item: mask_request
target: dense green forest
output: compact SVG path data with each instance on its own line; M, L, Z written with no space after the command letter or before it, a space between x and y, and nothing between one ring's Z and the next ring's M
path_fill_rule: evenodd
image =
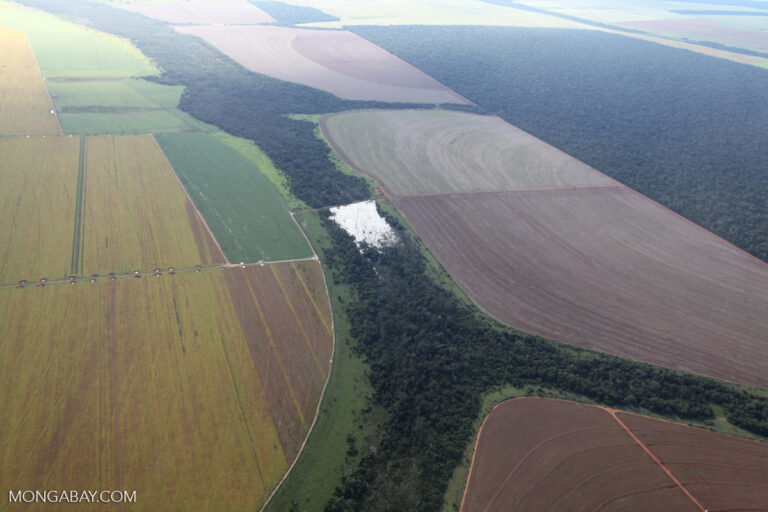
M374 405L386 407L388 420L382 427L382 439L374 451L364 458L358 470L345 480L326 509L332 511L385 510L433 511L440 508L447 483L472 434L472 423L480 411L480 395L501 384L544 386L579 395L609 406L635 408L673 417L700 420L712 417L711 404L723 407L730 422L756 434L768 435L768 400L723 383L562 345L501 327L436 284L427 275L426 260L404 226L391 216L387 219L399 233L400 244L360 252L353 239L325 214L324 223L333 247L320 255L332 270L335 281L350 285L356 296L346 307L358 353L369 363Z
M486 109L654 199L762 259L768 261L768 138L768 70L598 31L493 27L409 27L356 27L351 30L399 56Z
M294 5L282 2L276 1L249 0L250 3L263 10L275 19L278 24L291 25L314 22L335 21L339 21L338 17L332 16L314 7Z
M357 353L366 360L374 393L369 406L386 411L375 450L368 449L359 467L343 481L326 507L329 511L388 510L430 511L439 509L448 480L472 435L472 424L479 412L481 394L502 384L541 385L574 393L604 404L641 409L669 416L700 420L713 417L712 405L721 406L732 423L756 434L768 435L768 400L738 387L561 345L504 328L435 283L417 241L392 215L387 218L400 234L400 243L378 250L368 247L361 252L351 238L321 210L329 244L319 252L334 281L350 286L355 300L345 302ZM289 120L283 114L290 112L325 112L374 104L343 101L325 93L256 75L243 69L197 39L176 34L162 24L112 8L74 0L64 6L57 0L28 0L23 3L40 7L101 29L130 38L165 70L160 82L186 85L181 108L234 134L254 139L289 177L293 194L313 205L326 205L367 195L364 181L339 173L328 159L328 149L313 134L313 124Z

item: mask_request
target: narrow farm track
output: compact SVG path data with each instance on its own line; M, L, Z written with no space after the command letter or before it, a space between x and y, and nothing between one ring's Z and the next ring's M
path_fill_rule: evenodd
M705 508L675 476L656 456L647 445L640 440L626 425L617 415L617 411L616 410L603 407L598 407L608 413L644 451L669 477L682 492L703 512L708 512Z
M76 275L82 270L82 266L84 255L84 231L86 191L87 186L86 167L86 137L80 137L79 164L78 169L75 205L75 216L70 269L71 275Z
M479 431L460 509L464 512L496 512L508 510L667 510L701 512L720 510L765 510L765 497L768 490L768 446L764 443L602 406L552 398L524 397L504 401L496 405L485 418Z
M174 169L173 173L181 188L185 193L190 204L193 205L198 218L205 228L210 238L215 244L224 260L228 265L230 262L218 241L211 230L206 220L194 204L194 202L188 191L184 186L178 174L173 167L167 156L159 144L153 133L152 135L152 139L159 152L163 155L163 157L169 168Z
M228 263L219 265L181 268L175 268L171 271L166 270L158 272L152 271L137 271L133 273L116 274L112 276L108 275L99 275L88 277L79 277L75 279L60 279L40 281L28 281L24 284L16 283L12 283L0 284L0 288L17 288L37 286L42 287L55 284L86 282L112 279L137 278L145 276L155 276L160 277L167 273L171 275L181 272L198 272L214 270L221 270L227 268L241 268L289 263L294 263L304 261L319 261L315 256L307 258L273 261L267 261L251 263L239 263L241 264Z

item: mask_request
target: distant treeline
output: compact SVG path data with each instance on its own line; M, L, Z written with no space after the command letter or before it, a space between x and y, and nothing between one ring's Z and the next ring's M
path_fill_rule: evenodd
M178 107L203 121L215 125L232 134L255 141L287 176L294 195L314 207L345 203L370 196L368 186L363 179L340 172L328 158L329 148L314 135L314 124L287 118L285 114L296 113L307 114L333 112L358 108L393 106L374 102L347 101L317 89L273 79L247 70L197 37L179 34L165 24L122 9L81 0L24 0L22 4L43 9L77 23L86 23L93 28L128 38L145 54L165 71L160 77L145 77L160 83L186 86Z
M480 0L486 3L528 11L547 15L587 25L608 29L632 33L645 34L646 32L642 30L629 28L618 25L613 25L562 13L528 5L527 4L515 2L511 0Z
M471 439L473 422L480 412L480 396L499 385L544 386L564 392L575 393L609 406L639 408L666 416L701 420L714 417L710 404L721 406L732 423L757 434L768 435L768 400L731 385L571 347L498 327L436 284L427 275L426 262L417 245L395 218L388 219L398 230L401 244L361 252L348 234L321 212L333 246L320 254L333 272L335 281L351 285L355 299L345 305L358 352L370 365L369 377L374 390L373 405L386 408L388 420L381 427L382 441L365 457L357 471L345 479L326 509L330 511L392 510L439 511L448 481Z
M679 2L702 4L737 6L759 9L768 9L768 1L764 0L675 0Z
M768 12L750 11L733 11L711 10L673 10L675 9L669 11L676 14L699 15L714 15L721 16L719 15L736 16L768 16Z
M250 3L259 8L274 18L278 24L291 25L314 22L338 21L339 18L328 14L314 7L295 5L277 1L271 1L249 0Z
M768 95L768 70L599 31L497 27L356 27L352 30L419 68L488 111L499 116L645 194L762 259L768 261Z

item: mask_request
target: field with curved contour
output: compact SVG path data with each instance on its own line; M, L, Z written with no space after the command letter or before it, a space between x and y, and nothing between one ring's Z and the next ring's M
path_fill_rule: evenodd
M339 114L326 119L325 133L353 167L381 179L385 189L408 193L408 186L426 195L392 197L420 237L457 282L483 310L512 327L560 341L675 369L768 388L768 353L765 337L768 327L768 266L656 203L565 155L539 141L542 156L517 150L521 136L510 126L505 148L503 132L493 140L481 128L475 137L466 119L479 118L476 126L493 125L499 120L460 113L425 111L422 123L413 112ZM499 191L475 191L476 183L490 184L504 179ZM420 131L400 140L396 134L407 126ZM396 154L395 165L384 167L376 161ZM452 119L466 132L460 135L447 119ZM348 121L354 129L332 125ZM552 165L552 160L571 163Z
M668 510L698 512L706 510L761 510L768 490L768 445L670 422L585 404L552 399L520 398L500 403L487 417L480 432L461 512L516 510L623 511Z
M177 26L176 30L182 33L197 35L250 70L283 80L302 84L329 92L344 99L423 103L448 103L469 104L466 100L416 68L354 34L344 31L315 30L272 26Z

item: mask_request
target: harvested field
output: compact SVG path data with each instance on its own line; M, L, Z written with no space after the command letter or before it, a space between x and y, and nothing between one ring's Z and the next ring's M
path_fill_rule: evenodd
M619 25L634 29L638 29L669 37L684 38L696 41L707 41L719 43L728 46L751 49L768 53L768 30L756 30L726 26L713 20L694 18L681 18L679 19L666 19L623 22ZM768 28L768 20L764 25Z
M137 489L138 500L131 510L257 510L291 463L313 417L327 370L332 340L325 326L331 314L317 262L261 268L179 273L155 278L105 280L90 284L48 286L44 288L0 289L0 351L4 355L0 383L4 391L0 404L0 447L0 485L9 489ZM272 308L266 319L250 318L248 330L238 319L244 308L252 308L258 299ZM292 386L301 402L304 423L298 421L292 401L281 402L284 390ZM283 368L263 364L277 354L287 359ZM250 288L279 277L285 292L279 286ZM319 357L323 372L315 368L314 356ZM243 303L238 302L243 291L251 293ZM296 332L303 330L310 342Z
M768 445L713 433L673 423L656 420L638 415L618 412L617 416L658 458L685 486L709 510L765 510L768 493Z
M768 266L626 187L571 190L528 191L405 198L395 200L423 241L473 300L488 313L510 326L564 342L680 370L768 388L768 349L765 336L768 329Z
M329 115L321 123L326 137L349 164L379 180L425 243L464 290L483 310L510 326L560 341L675 369L768 388L768 315L768 266L704 230L576 160L496 118L463 113L432 111L369 112Z
M345 99L372 100L392 102L437 103L454 103L465 104L469 102L422 72L362 38L347 31L314 30L271 26L180 26L175 28L180 32L199 36L250 70L283 80L302 84L329 92Z
M0 139L0 163L4 170L0 180L3 192L0 204L4 228L0 237L3 249L0 255L0 282L9 283L23 279L34 281L44 277L54 279L74 275L122 273L138 270L223 263L225 259L153 138L144 136L61 137Z
M768 487L768 445L669 422L572 402L535 398L521 398L500 403L487 417L480 433L461 512L505 510L611 510L631 512L649 510L668 510L699 512L703 510L761 510ZM671 457L664 453L665 443L659 444L647 438L670 440L676 454ZM717 496L709 495L715 489Z
M138 136L101 136L84 138L87 142L84 148L85 170L84 209L81 262L73 260L73 273L102 273L173 267L191 267L198 264L224 263L225 259L201 219L154 139L150 135Z
M0 283L12 283L22 279L35 280L42 278L66 277L70 269L70 251L74 225L79 139L66 137L30 138L0 138L0 231Z
M248 24L275 23L274 19L262 10L245 1L193 1L189 2L156 3L152 4L134 4L121 6L128 10L139 13L154 19L179 24Z
M52 106L33 52L26 34L22 32L0 26L0 88L0 135L20 135L59 134L59 127L56 117L52 112Z
M500 403L487 417L481 430L462 507L462 512L515 510L584 510L619 510L623 511L664 510L701 512L607 412L597 407L562 401L531 398L522 398Z
M266 393L268 405L287 458L291 460L296 454L311 424L327 374L332 347L332 336L330 310L319 264L313 260L283 264L249 267L241 273L226 271L225 277L234 301L237 313L247 346Z
M399 110L395 111L361 111L324 116L321 121L323 132L339 154L354 167L376 179L392 194L402 196L442 193L615 185L615 181L517 128L496 117L437 110Z

